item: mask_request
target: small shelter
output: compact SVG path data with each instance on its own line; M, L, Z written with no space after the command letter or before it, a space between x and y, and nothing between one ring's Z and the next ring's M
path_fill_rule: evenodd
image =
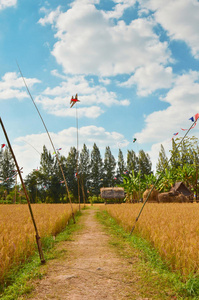
M110 200L108 201L112 200L111 202L113 201L118 202L114 200L123 200L125 197L124 188L122 187L104 187L100 189L100 197L103 199Z
M180 193L184 195L184 196L188 196L188 198L191 194L191 192L186 186L183 182L176 182L171 189L170 192L174 193L178 192L176 193Z

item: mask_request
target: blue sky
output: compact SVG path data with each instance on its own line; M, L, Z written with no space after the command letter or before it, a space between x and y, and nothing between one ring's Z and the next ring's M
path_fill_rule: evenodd
M80 101L78 105L79 127L79 149L85 143L90 150L95 142L103 155L105 147L110 146L112 152L117 159L119 147L126 158L127 149L137 151L141 149L149 153L155 170L161 143L169 155L173 133L179 132L179 136L183 136L182 128L188 128L191 124L189 118L199 112L199 2L195 0L90 0L60 1L0 0L0 94L1 116L20 166L24 167L24 176L39 166L40 156L44 145L53 152L42 123L26 91L16 63L18 61L28 86L50 133L56 148L62 148L61 153L66 156L71 146L76 146L76 108L69 109L71 96L78 93ZM189 133L198 137L198 125ZM0 130L0 142L5 143L4 134ZM138 138L136 144L132 143L134 137Z

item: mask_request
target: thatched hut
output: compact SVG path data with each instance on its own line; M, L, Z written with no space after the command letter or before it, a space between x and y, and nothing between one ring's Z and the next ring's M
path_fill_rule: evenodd
M125 198L124 189L125 188L119 187L104 187L100 189L100 197L103 199L108 200L112 202L120 202Z
M191 192L186 186L183 182L176 182L171 189L170 192L175 193L179 193L184 195L185 196L189 197L191 194Z

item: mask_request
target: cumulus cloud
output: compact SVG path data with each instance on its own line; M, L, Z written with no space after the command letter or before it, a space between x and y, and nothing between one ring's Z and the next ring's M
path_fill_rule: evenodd
M0 85L0 99L4 100L7 99L15 98L22 99L28 97L28 96L25 90L24 89L24 84L22 78L18 76L18 74L14 72L8 72L1 78ZM34 78L25 78L26 82L29 87L32 87L35 83L39 83L40 82L38 79Z
M48 150L53 154L53 150L46 133L39 134L34 134L16 138L14 141L13 148L21 168L23 165L24 177L34 169L39 167L40 159L40 155L43 150L44 144ZM117 132L111 132L107 131L102 127L98 127L93 125L91 126L86 126L79 128L79 148L81 152L84 142L91 152L94 142L100 149L104 150L106 146L110 146L111 149L118 149L118 143L122 141L126 144L128 143L125 139L123 135ZM76 127L71 127L58 132L59 133L50 132L50 135L53 141L55 148L63 147L60 153L62 155L67 156L69 151L72 146L76 147Z
M15 6L17 4L17 0L0 0L0 10L2 10L8 7Z
M167 32L170 38L170 39L179 40L185 41L191 49L192 53L195 57L195 58L199 59L199 34L198 36L199 20L198 16L199 14L199 2L196 0L166 0L168 1L162 0L139 0L140 6L141 4L141 9L146 9L154 11L154 15L155 19Z
M136 19L127 25L124 21L120 20L113 22L105 16L104 12L97 9L92 2L76 1L72 3L71 8L64 12L60 11L53 25L56 32L55 36L58 40L54 45L52 53L60 65L62 65L65 73L78 74L94 74L102 76L111 76L119 74L134 72L136 68L145 66L153 61L163 64L166 64L170 59L171 54L168 48L167 42L160 42L158 35L154 31L154 20L149 18ZM117 1L117 5L128 6L134 5L134 1ZM40 23L45 25L45 22L40 19ZM48 20L48 14L44 17Z
M179 132L179 136L183 136L184 132L180 128L189 128L191 125L189 118L199 112L199 103L198 99L199 91L199 72L191 71L187 74L183 74L177 78L174 86L167 94L162 100L163 101L169 103L168 108L162 111L156 111L149 115L145 119L145 128L139 133L135 135L141 143L164 141L167 140L168 143L172 137L174 132ZM192 130L196 131L197 127Z
M39 23L43 26L48 25L46 24L50 24L53 25L56 21L60 13L60 7L59 5L55 11L50 11L50 12L46 9L44 7L40 9L40 11L46 14L44 18L39 18L41 19L37 22Z
M96 118L101 115L104 111L100 106L110 107L114 105L128 106L130 103L128 99L118 100L116 93L112 92L108 92L104 86L98 85L93 84L92 80L88 81L85 77L81 75L80 76L76 76L70 77L65 76L65 81L62 81L60 85L53 88L46 88L41 95L35 98L36 102L41 104L48 113L53 114L59 116L74 116L74 110L69 108L70 106L70 100L72 95L75 96L77 90L78 92L78 96L80 100L78 104L78 116L81 117ZM58 73L54 71L53 73L58 77Z
M137 85L137 94L141 96L147 96L157 89L167 89L171 87L173 82L174 82L174 76L172 72L172 68L170 67L165 67L156 63L151 63L144 67L141 67L136 70L134 74L127 81L120 84L121 86L132 87L132 85Z
M136 1L137 0L113 0L113 2L118 3L114 6L113 10L105 12L103 12L103 13L106 18L114 18L118 19L122 16L124 12L127 8L132 7L135 5Z

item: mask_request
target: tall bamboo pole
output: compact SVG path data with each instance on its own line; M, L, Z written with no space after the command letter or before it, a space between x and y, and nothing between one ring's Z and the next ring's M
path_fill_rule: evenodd
M20 178L21 183L25 194L32 221L33 223L36 235L36 240L38 248L40 258L41 262L41 263L45 263L45 261L41 245L41 241L40 238L36 224L32 210L30 202L26 189L25 184L24 184L20 169L19 168L17 161L10 143L9 139L1 118L0 117L0 121L5 137L6 137L7 143L13 158L17 169L18 174Z
M79 168L79 151L78 147L79 148L78 133L78 119L77 106L77 102L76 105L76 121L77 137L77 161L76 163L77 175L78 191L78 196L79 208L79 212L81 208L80 205L80 189L79 174L78 170Z
M57 152L52 141L51 137L44 121L34 100L30 92L23 75L18 63L16 62L22 78L25 86L30 97L38 113L46 131L49 138L51 144L56 156L56 158L58 162L59 166L61 170L65 185L69 200L71 207L72 215L74 223L76 223L75 220L75 218L72 203L68 187L66 180L61 163L58 156Z

